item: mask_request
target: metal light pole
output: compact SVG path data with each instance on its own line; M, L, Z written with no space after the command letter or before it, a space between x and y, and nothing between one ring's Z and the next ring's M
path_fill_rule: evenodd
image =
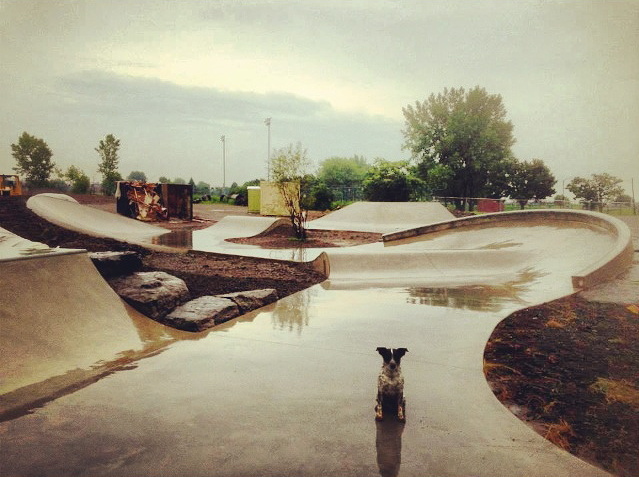
M266 124L268 131L267 157L267 180L271 181L270 180L270 161L271 139L271 117L269 117L265 119L264 123Z
M225 141L225 135L222 135L220 139L221 139L222 145L222 160L223 180L223 193L225 194L226 192L225 187L226 189L225 182L225 158L226 154Z

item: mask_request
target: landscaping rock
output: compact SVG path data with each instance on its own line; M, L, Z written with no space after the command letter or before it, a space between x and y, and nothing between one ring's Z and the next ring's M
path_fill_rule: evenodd
M203 296L190 301L178 307L161 320L162 322L170 326L187 331L201 331L234 318L241 314L241 310L232 300L216 296Z
M274 302L278 300L277 289L267 288L269 289L262 289L232 293L229 294L219 295L220 297L232 300L238 305L242 313L246 313L253 310Z
M106 252L97 252L89 253L90 258L102 276L107 277L112 277L126 275L130 274L140 269L142 265L141 257L138 253L131 251L121 251L119 252L110 251Z
M190 297L189 291L184 281L164 272L158 271L154 272L138 272L131 275L114 279L109 282L116 293L137 310L149 317L159 321L181 304L187 301Z

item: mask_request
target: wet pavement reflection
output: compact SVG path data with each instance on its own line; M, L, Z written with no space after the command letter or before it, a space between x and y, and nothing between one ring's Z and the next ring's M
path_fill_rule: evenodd
M404 424L394 419L387 419L376 423L376 443L377 463L379 470L379 474L383 477L397 477L400 473L402 445L402 434L404 430Z
M166 246L178 249L185 249L189 250L193 248L193 240L192 236L193 232L190 230L175 230L168 233L155 237L151 238L150 242L155 245L159 245Z
M273 326L279 330L285 330L301 334L304 327L309 326L310 316L309 310L312 298L315 293L315 288L310 288L301 291L291 296L289 300L282 300L275 305L272 315Z
M535 281L542 278L547 274L528 268L520 272L517 279L502 284L490 285L472 285L456 287L409 287L407 291L408 295L407 302L413 304L455 308L486 312L498 312L507 307L518 306L523 307L527 305L526 297Z
M506 305L518 304L522 305L526 303L523 299L518 298L516 290L513 290L508 287L468 286L469 287L451 288L409 288L407 302L412 304L416 304L441 307L447 307L472 310L498 312Z
M0 423L4 465L18 475L60 476L185 475L425 475L431 472L425 465L433 466L432 475L495 475L475 470L473 454L489 456L498 450L505 455L489 457L513 464L512 439L530 440L529 429L503 416L481 373L483 345L492 328L508 310L508 304L501 312L412 304L405 300L411 291L406 287L362 290L330 290L318 285L263 309L251 313L196 339L172 341L158 354L123 367L88 386L62 396L20 418ZM411 351L402 363L408 406L407 425L396 425L391 419L377 424L374 419L374 403L379 362L376 346L407 346ZM486 450L481 437L495 427L490 450ZM142 330L140 335L149 340L157 339L156 332ZM444 469L457 469L457 473L444 473Z
M484 346L495 325L514 310L573 292L571 274L603 257L612 240L596 229L504 228L498 233L479 230L474 234L440 234L430 240L406 241L404 246L377 244L333 252L330 258L334 274L329 280L201 334L168 336L159 325L133 321L125 328L149 355L135 357L89 384L66 392L15 419L0 422L2 465L14 475L63 476L183 475L204 476L276 475L489 476L499 475L556 476L602 476L598 470L559 451L507 412L494 397L482 374ZM408 411L405 425L391 419L375 423L374 404L379 363L377 346L407 347L411 352L402 362ZM306 262L316 250L277 252ZM248 253L269 254L273 251L241 248ZM548 236L558 243L548 252ZM189 239L183 236L172 243L185 244Z

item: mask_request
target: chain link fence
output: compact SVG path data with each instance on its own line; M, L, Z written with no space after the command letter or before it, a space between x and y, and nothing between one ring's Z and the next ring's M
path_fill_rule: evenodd
M530 200L525 203L523 210L540 209L568 209L598 211L615 215L635 215L639 214L639 206L632 201L614 202L604 202L556 200L548 199L550 200ZM522 210L521 204L517 199L498 199L482 198L448 197L434 196L433 200L441 203L446 207L464 211L493 212L503 211Z

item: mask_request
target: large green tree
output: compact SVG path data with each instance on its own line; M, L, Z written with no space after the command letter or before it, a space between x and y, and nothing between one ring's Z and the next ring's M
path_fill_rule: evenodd
M505 164L512 159L511 147L514 143L512 123L506 119L506 111L500 95L488 94L485 89L478 86L468 91L463 88L446 89L437 95L431 94L428 99L403 108L405 127L403 131L405 142L404 146L418 162L418 174L432 188L439 187L436 195L467 198L498 195L503 187L498 177L503 172Z
M533 159L530 161L514 162L512 166L512 171L510 175L510 185L508 195L512 198L517 200L522 210L530 199L543 199L550 196L555 193L554 184L557 182L554 176L542 160L538 159Z
M597 208L602 209L605 204L615 200L615 198L624 193L624 189L619 185L624 181L607 173L592 174L590 179L586 179L581 177L576 177L565 187L578 199L582 199L588 204L591 209Z
M50 148L44 140L23 132L19 138L17 144L11 144L12 154L18 164L12 169L19 174L24 175L27 183L37 187L45 186L55 168L55 164L51 159L53 154Z
M102 186L103 190L106 195L113 195L115 191L117 181L121 181L122 177L118 170L119 157L118 153L120 145L120 140L116 138L113 134L109 134L102 140L100 140L98 148L94 148L101 158L98 167L98 171L103 175Z

